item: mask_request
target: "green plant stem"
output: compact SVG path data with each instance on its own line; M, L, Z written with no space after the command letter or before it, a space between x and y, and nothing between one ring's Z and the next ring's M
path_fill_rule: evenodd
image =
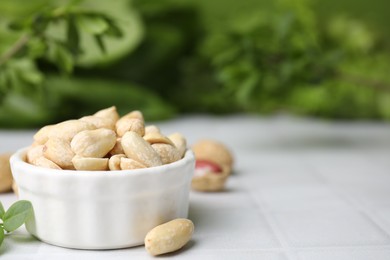
M4 64L21 50L25 47L31 38L31 35L26 34L24 35L23 35L17 40L13 46L0 57L0 66L2 66Z

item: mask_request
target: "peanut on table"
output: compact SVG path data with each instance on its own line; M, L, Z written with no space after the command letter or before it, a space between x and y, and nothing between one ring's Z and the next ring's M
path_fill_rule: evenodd
M188 243L192 236L194 229L194 225L191 220L185 219L176 219L171 221L164 224L158 226L153 229L146 235L145 240L145 248L150 254L155 256L175 251L180 249Z
M7 192L11 190L13 182L9 161L9 159L11 155L10 153L5 153L7 154L1 154L0 157L0 193L5 192Z
M205 139L199 141L192 146L192 149L195 155L196 159L196 165L195 174L192 180L192 189L199 191L204 191L209 192L220 191L224 189L226 181L231 174L233 167L233 156L229 149L225 145L220 142L213 140L209 140Z

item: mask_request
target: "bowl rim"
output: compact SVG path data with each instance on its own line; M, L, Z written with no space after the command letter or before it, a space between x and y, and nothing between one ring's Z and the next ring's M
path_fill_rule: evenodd
M19 165L29 171L29 174L45 175L62 176L83 176L83 177L87 176L91 178L105 176L121 177L126 176L136 176L152 174L163 174L171 169L175 169L183 167L189 163L195 164L195 157L191 149L187 149L182 159L171 163L158 166L137 169L127 170L118 170L96 171L74 170L62 169L60 170L41 167L28 163L24 159L25 156L29 147L29 146L20 149L15 152L10 158L11 169L14 170L12 166Z

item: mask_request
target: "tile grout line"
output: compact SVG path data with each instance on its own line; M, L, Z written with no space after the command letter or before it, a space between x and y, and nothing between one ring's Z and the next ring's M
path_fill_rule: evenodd
M295 249L290 246L287 239L284 233L277 223L263 206L263 201L264 200L260 199L261 203L257 203L248 187L245 185L247 189L246 190L247 193L253 205L254 204L255 205L257 210L262 214L271 230L276 237L282 248L281 249L282 252L285 252L286 257L290 260L297 260L299 259L295 251Z
M390 250L390 245L354 245L350 246L310 246L304 247L306 246L301 246L295 247L298 249L303 251L318 250L330 250L328 249L337 250L341 250L350 249L359 250L376 249L380 250L384 248Z
M343 250L347 249L360 250L374 249L381 250L385 248L386 249L390 250L390 246L388 245L381 246L381 245L358 245L354 246L316 246L318 247L312 246L299 246L292 250L298 249L301 251L322 250L330 250L328 249L337 250ZM241 252L239 251L267 252L283 252L288 251L284 248L263 248L259 249L203 249L202 252L211 251L222 251L220 252L228 251L232 251L232 252L236 251Z
M385 221L386 222L383 217L377 214L373 213L372 214L374 215L369 214L369 216L373 218L377 223L375 224L379 225L380 228L382 228L382 225L387 226L387 224L383 222ZM374 212L373 207L363 202L363 203L355 199L351 198L352 202L354 202L363 206L361 207L366 207L368 208L368 212ZM385 170L387 172L389 168L388 167L383 161L379 163L380 167L381 168ZM375 159L376 157L371 150L367 153L369 157L370 158ZM390 238L390 231L386 228L384 228L383 230Z
M320 179L323 183L324 181L328 187L336 193L339 197L345 201L349 202L348 204L352 206L353 208L359 212L364 215L364 217L368 219L372 224L386 235L389 241L390 241L390 234L387 230L382 227L385 226L385 225L380 218L376 217L375 214L371 214L370 212L359 200L355 199L349 194L341 189L326 178L315 166L311 165L312 171L316 177Z

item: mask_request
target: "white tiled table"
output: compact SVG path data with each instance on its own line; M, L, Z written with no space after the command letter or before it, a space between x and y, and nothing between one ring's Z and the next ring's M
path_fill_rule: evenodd
M236 171L229 180L225 193L191 193L189 218L194 221L196 228L193 239L180 253L170 254L170 258L189 259L248 259L333 260L346 259L363 260L367 259L390 260L390 124L378 123L355 123L333 122L285 117L262 118L243 116L235 116L220 118L205 116L179 118L168 122L157 123L165 133L179 131L186 135L190 144L204 137L219 139L231 147L236 157ZM22 229L7 237L0 251L0 259L67 259L152 259L142 247L121 250L89 251L65 249L45 244L33 238ZM33 131L4 131L0 132L0 152L17 149L31 143ZM0 195L1 201L8 207L16 198L13 194Z

